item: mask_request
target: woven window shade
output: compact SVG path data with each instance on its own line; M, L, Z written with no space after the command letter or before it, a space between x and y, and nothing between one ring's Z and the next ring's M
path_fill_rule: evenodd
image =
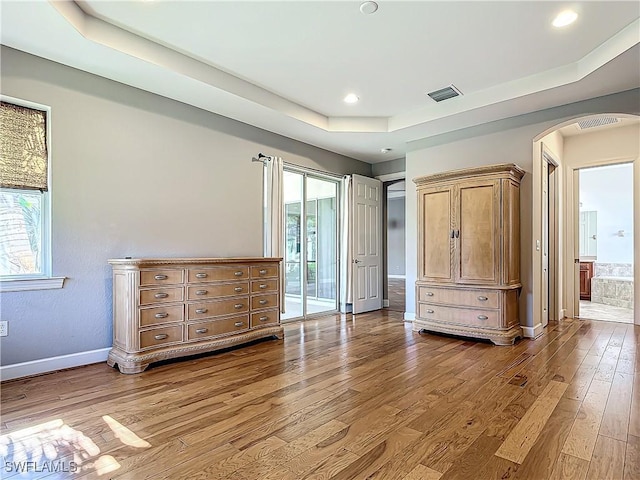
M32 189L44 191L48 189L47 175L48 163L46 132L46 112L5 102L0 102L0 187L22 189Z

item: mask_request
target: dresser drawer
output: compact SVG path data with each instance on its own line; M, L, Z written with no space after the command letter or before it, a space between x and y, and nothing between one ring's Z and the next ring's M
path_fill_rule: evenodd
M259 266L251 266L251 278L257 278L278 277L278 265L261 265Z
M164 327L140 332L140 348L142 349L160 346L183 341L182 330L182 325L178 326Z
M256 280L251 280L251 293L257 293L277 291L279 284L279 278L274 279Z
M254 313L251 314L251 328L275 324L279 324L279 313L277 309L273 309Z
M424 302L462 306L486 308L498 308L500 305L500 293L494 290L482 290L450 289L426 286L418 286L418 300Z
M501 310L479 310L463 308L448 307L431 304L419 303L419 316L421 319L454 323L464 325L494 328L502 327Z
M191 340L203 338L229 334L249 329L249 320L248 315L242 315L229 318L198 323L190 324L188 326L188 340Z
M221 266L219 267L201 268L188 270L188 283L199 283L219 281L226 281L242 279L247 279L249 276L249 266Z
M140 290L140 305L147 305L160 303L181 302L184 298L184 291L182 287L164 287L166 288L148 289Z
M154 285L175 284L179 284L183 283L184 277L184 270L180 269L166 269L162 270L140 270L140 286Z
M187 311L187 319L190 320L233 314L246 313L249 311L249 297L243 297L219 301L203 302L188 304Z
M240 295L246 295L249 290L249 286L248 282L237 282L239 283L196 285L191 285L187 287L187 300L197 300L220 297L226 297Z
M183 305L175 305L171 306L166 306L140 309L139 314L139 327L145 327L156 324L179 322L183 321L184 317L184 312Z
M278 294L270 294L268 295L259 295L251 297L251 309L253 310L274 307L278 306Z

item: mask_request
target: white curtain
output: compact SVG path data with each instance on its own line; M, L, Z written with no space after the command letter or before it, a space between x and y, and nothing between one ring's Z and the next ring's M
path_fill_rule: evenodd
M351 234L352 232L351 225L352 191L352 176L347 175L342 178L341 217L341 248L340 257L341 261L340 266L340 312L347 312L347 305L352 303L352 266L353 260Z
M278 257L282 258L284 255L284 214L283 179L283 162L281 157L270 157L265 160L264 169L264 257ZM281 264L280 287L281 299L280 297L281 312L285 313L284 278L284 263Z

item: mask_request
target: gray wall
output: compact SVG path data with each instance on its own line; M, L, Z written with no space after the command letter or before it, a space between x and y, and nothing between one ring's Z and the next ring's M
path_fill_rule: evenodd
M405 196L392 198L387 198L387 275L405 275Z
M415 283L417 271L417 203L416 190L412 180L423 175L476 166L504 163L516 163L526 171L521 187L521 276L523 287L520 299L522 325L533 326L532 277L532 202L533 140L541 134L565 121L591 114L604 113L640 113L640 88L629 91L557 107L420 140L410 143L406 161L407 190L406 195L406 283L409 287ZM406 304L407 317L411 317L415 312L415 290L407 287Z
M395 173L401 173L405 171L405 166L406 160L405 157L373 164L372 167L372 175L374 176L385 175Z
M109 347L111 343L111 271L106 259L127 256L259 256L262 252L262 165L250 161L258 152L282 156L286 162L340 174L355 173L370 176L372 166L171 100L2 46L1 55L1 93L51 107L52 229L53 275L68 277L62 290L4 292L1 299L2 319L9 321L9 336L0 339L2 365Z

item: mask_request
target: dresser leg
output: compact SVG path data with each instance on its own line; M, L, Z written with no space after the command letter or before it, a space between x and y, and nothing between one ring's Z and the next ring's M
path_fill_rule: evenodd
M144 371L149 365L149 363L143 363L145 364L139 363L141 364L136 364L125 366L121 365L123 364L118 364L118 368L121 373L126 374L136 374Z
M501 346L513 346L517 337L507 338L509 337L489 337L489 339L494 345Z

